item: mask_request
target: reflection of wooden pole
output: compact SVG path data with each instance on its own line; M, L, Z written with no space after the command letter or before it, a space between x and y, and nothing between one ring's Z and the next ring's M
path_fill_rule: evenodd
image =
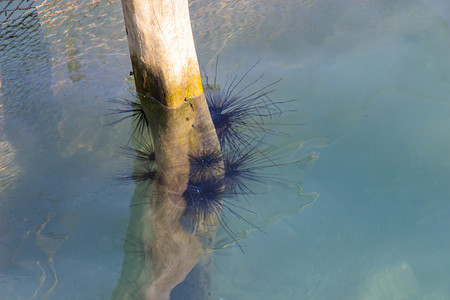
M189 180L189 155L195 155L206 149L217 152L220 148L203 93L200 74L190 24L187 0L122 0L123 9L130 53L136 86L146 117L149 121L154 142L157 174L153 189L153 196L148 197L144 206L137 190L132 200L131 215L124 248L125 254L120 280L112 299L141 299L164 300L169 299L172 289L179 284L199 261L206 250L211 249L217 221L214 215L208 226L200 225L197 231L193 233L185 230L179 222L185 211L186 202L183 197ZM205 276L204 272L210 272L210 267L195 273L198 278L208 278L209 282L202 281L192 293L198 293L182 299L213 299L210 288L211 273Z

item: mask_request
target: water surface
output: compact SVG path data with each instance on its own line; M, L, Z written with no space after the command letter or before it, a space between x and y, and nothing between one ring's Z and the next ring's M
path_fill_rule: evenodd
M300 162L290 167L270 170L274 176L284 175L293 178L296 184L268 186L269 191L248 200L260 223L269 226L262 231L255 230L239 243L245 254L236 246L218 250L215 256L215 294L218 299L444 299L450 298L449 281L450 244L448 237L450 214L448 178L450 174L449 93L449 4L442 0L418 1L211 1L191 0L191 15L199 63L209 74L214 73L215 61L219 55L219 77L226 81L227 75L242 74L258 61L248 80L265 73L255 88L282 78L271 98L281 101L293 99L283 117L272 121L291 125L274 126L265 141L276 146L287 160ZM32 9L26 1L14 1L15 7L24 7L26 18L1 14L0 43L1 58L0 133L0 288L4 299L108 299L118 280L123 256L122 246L129 215L129 203L135 187L115 180L116 175L130 172L134 165L120 153L120 146L127 144L132 129L130 121L106 127L115 117L107 115L114 106L108 99L132 98L133 83L129 74L131 70L119 1L59 1L57 5L38 0ZM237 230L246 233L252 226L237 224ZM300 204L312 203L300 211Z

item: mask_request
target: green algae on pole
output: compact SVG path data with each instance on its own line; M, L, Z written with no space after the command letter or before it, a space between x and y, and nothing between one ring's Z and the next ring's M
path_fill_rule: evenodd
M187 0L122 0L122 4L129 47L136 85L137 92L146 97L151 97L171 108L180 106L185 99L201 95L203 92L200 73L191 28Z

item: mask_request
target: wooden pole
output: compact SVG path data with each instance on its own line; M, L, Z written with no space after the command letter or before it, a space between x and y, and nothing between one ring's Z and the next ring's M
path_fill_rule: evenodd
M212 300L211 281L211 257L205 259L205 253L212 249L215 232L218 223L216 215L212 214L207 220L201 219L195 231L188 230L181 223L188 205L184 195L188 187L190 176L190 156L207 151L220 151L220 147L203 92L198 64L191 30L187 0L122 0L123 9L130 53L136 87L146 117L149 122L155 148L156 176L151 197L147 197L145 203L142 202L142 191L138 185L131 204L131 215L124 246L125 256L120 279L113 295L113 299L140 299L167 300L175 286L182 282L195 266L198 265L189 280L189 285L197 287L188 291L192 295L184 295L184 299L197 299ZM218 178L224 174L213 174Z
M203 93L200 73L191 28L187 0L122 0L125 23L131 59L138 93L148 97L152 97L171 108L180 106L184 100L192 97L199 96Z

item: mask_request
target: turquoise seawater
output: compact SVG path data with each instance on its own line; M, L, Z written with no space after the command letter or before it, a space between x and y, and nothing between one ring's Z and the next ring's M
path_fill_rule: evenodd
M241 75L259 61L246 79L249 83L264 74L254 85L256 89L282 78L271 97L277 101L296 100L285 105L287 112L267 122L271 129L264 141L275 146L277 155L295 163L264 171L278 179L261 193L244 200L257 215L247 214L263 230L254 230L239 242L241 247L231 246L215 252L214 293L216 298L226 300L255 299L347 299L361 300L402 299L450 299L450 202L450 120L450 59L450 4L443 0L382 1L378 0L222 1L191 0L192 24L200 66L212 76L218 56L219 84L223 84L228 76ZM129 218L129 205L134 189L134 184L125 184L115 178L133 171L133 162L125 157L119 148L128 142L132 129L131 122L108 125L117 118L108 114L114 105L109 99L132 98L133 83L129 74L131 70L120 1L61 1L49 7L46 1L35 2L37 8L26 8L26 17L14 23L8 13L2 14L0 33L0 299L109 299L120 275L123 253L122 247ZM244 233L253 228L244 222L232 224L236 232ZM12 1L19 7L31 5L24 1ZM0 5L2 11L9 9L4 1Z

